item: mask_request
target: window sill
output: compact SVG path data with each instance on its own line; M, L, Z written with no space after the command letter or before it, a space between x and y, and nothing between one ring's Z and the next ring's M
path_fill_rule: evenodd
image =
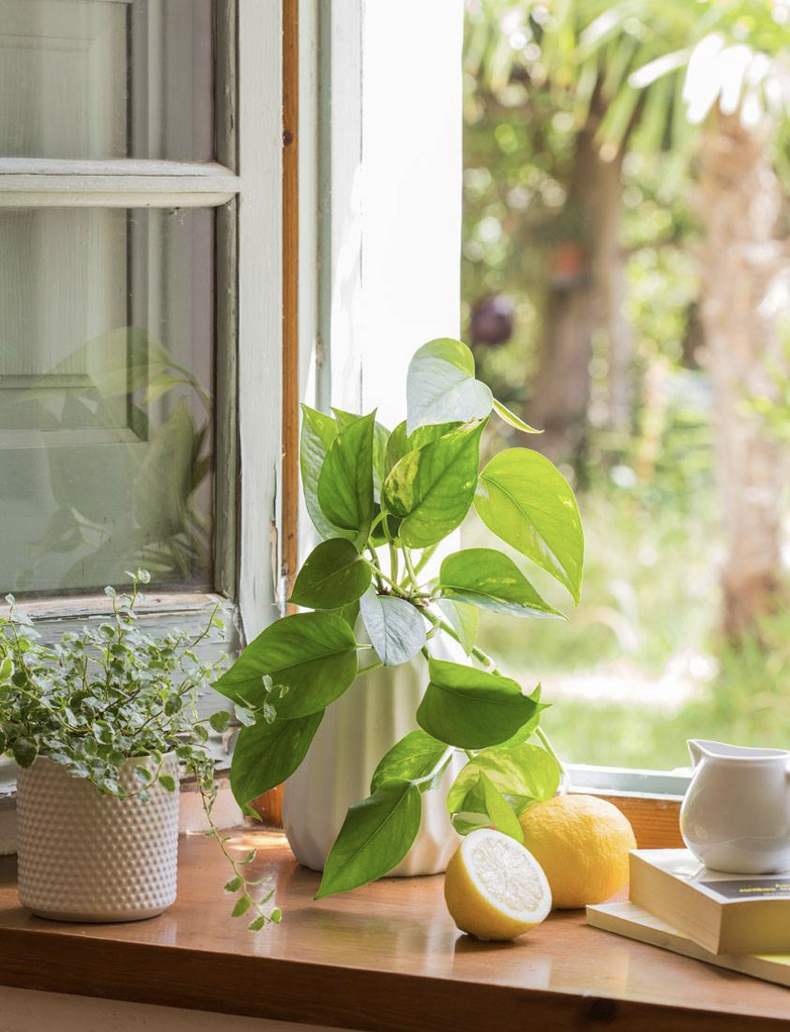
M229 844L240 851L257 846L259 873L272 873L285 917L283 924L253 936L229 917L228 899L220 889L227 873L214 844L200 836L186 838L181 847L178 904L156 920L122 925L69 925L35 919L18 905L13 860L0 860L0 984L24 988L380 1032L419 1032L436 1028L489 1029L493 1013L502 1032L526 1027L583 1028L604 1024L614 1029L672 1028L676 1032L695 1029L778 1028L788 1015L786 990L584 926L581 912L559 912L525 938L511 944L486 945L458 934L445 909L441 877L384 880L351 894L313 902L319 876L298 867L280 833L240 833Z

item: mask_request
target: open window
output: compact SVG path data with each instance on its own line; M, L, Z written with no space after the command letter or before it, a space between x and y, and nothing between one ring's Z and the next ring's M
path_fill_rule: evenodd
M222 608L233 648L241 631L257 632L276 612L279 573L278 486L281 445L281 271L282 25L280 4L229 0L0 0L0 590L24 600L46 637L57 638L74 621L102 619L104 586L127 584L127 570L146 569L152 576L141 618L154 630L201 627L216 604Z

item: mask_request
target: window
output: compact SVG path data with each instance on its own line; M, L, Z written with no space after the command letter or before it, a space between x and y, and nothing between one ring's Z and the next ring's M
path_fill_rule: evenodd
M512 672L544 687L544 697L555 704L545 723L563 756L581 763L675 771L662 782L673 793L689 762L685 739L698 736L751 746L785 746L790 732L787 701L788 443L787 223L786 117L768 98L789 95L784 69L790 44L785 7L758 3L763 21L733 29L719 4L702 0L699 17L686 22L656 5L521 4L507 0L465 0L463 321L483 378L544 435L532 444L559 463L578 493L587 536L584 597L567 625L528 625L520 636L499 621L484 619L483 636Z
M255 634L275 612L279 561L277 484L280 460L282 300L281 252L282 5L254 0L0 0L0 550L0 589L26 599L47 633L56 638L72 619L100 618L102 587L126 582L125 570L143 566L152 574L146 617L155 627L199 627L218 601L237 643L236 626Z
M124 584L126 569L143 567L151 571L153 587L211 590L213 569L214 368L213 269L214 216L211 209L165 209L10 207L0 210L0 426L4 440L0 454L0 483L5 485L4 519L0 531L0 581L6 592L50 594L100 589L105 584Z

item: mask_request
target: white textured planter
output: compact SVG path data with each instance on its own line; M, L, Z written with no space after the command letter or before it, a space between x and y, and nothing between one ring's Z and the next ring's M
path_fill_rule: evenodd
M401 738L415 727L414 716L427 682L426 666L420 659L399 667L380 669L360 678L327 712L307 756L295 774L286 782L283 801L283 822L289 843L298 861L310 869L321 870L351 804L369 796L371 777L380 759ZM414 844L402 862L391 873L392 877L442 873L461 840L452 826L445 807L446 792L466 759L455 755L437 788L422 795L422 824Z
M158 784L150 785L150 799L146 804L135 798L123 800L101 794L88 781L71 777L62 766L40 756L29 769L18 772L18 808L19 900L36 915L55 920L90 922L114 922L140 920L158 915L176 900L179 792L168 792ZM131 792L140 786L132 770L139 760L128 761L120 770L120 782ZM162 771L178 779L178 767L174 753L164 758Z

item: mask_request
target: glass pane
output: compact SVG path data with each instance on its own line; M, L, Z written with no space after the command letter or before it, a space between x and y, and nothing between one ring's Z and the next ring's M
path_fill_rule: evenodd
M213 94L212 0L0 0L0 157L40 157L70 159L139 158L204 161L213 158Z
M191 589L211 586L213 491L213 210L7 209L0 212L0 590L32 593L91 589L126 581L124 570L147 567L155 584Z

